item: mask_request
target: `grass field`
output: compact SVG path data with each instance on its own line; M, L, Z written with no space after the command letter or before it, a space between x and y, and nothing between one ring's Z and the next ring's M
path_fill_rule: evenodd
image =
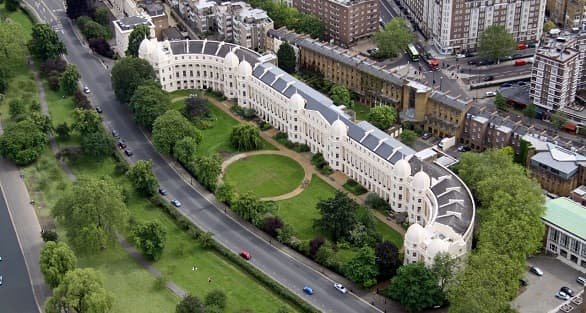
M224 176L223 180L233 186L238 193L242 193L250 190L260 197L265 197L281 195L291 191L301 184L304 176L304 171L301 165L291 158L279 155L255 155L237 161L228 167Z
M363 104L356 102L355 103L352 109L356 112L356 119L359 120L367 120L370 108L367 106Z
M135 192L131 192L127 205L135 221L140 222L155 220L162 224L167 234L167 244L162 258L154 264L165 276L193 294L202 298L210 291L214 289L221 289L228 295L228 304L226 312L234 312L244 308L254 309L255 312L275 312L277 307L284 304L275 294L260 285L225 259L214 252L203 248L198 243L178 227L170 217ZM100 162L93 162L84 160L70 164L77 175L99 177L103 175L111 176L128 190L132 190L129 181L123 176L114 177L114 164L112 160L108 159ZM192 271L192 266L197 266L197 272ZM212 283L207 282L207 277L212 277Z

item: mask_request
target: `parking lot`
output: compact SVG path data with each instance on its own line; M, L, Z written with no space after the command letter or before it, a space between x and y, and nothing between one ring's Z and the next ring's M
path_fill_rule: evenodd
M582 288L576 281L577 276L584 276L584 273L575 270L555 258L547 256L538 256L528 260L528 264L539 267L545 274L541 277L527 271L525 277L528 281L528 285L524 291L512 302L512 306L521 313L543 313L548 312L564 302L556 298L555 295L563 285L572 289L574 292L579 293Z

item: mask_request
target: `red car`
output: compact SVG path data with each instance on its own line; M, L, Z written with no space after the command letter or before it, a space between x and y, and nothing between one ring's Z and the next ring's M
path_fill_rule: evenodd
M242 250L239 254L241 257L247 260L250 260L251 259L251 255L248 251Z
M517 50L523 50L528 48L528 45L524 43L519 43L517 46Z
M514 65L517 66L522 66L527 64L527 61L522 59L518 59L517 61L516 59Z

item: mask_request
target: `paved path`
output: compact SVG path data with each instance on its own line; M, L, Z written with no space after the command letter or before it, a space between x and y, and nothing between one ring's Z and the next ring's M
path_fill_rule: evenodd
M162 273L152 265L152 263L148 260L139 252L122 236L118 234L117 237L119 243L126 252L140 265L155 277L158 278L162 276ZM34 72L34 77L36 82L39 95L39 99L42 112L47 115L50 116L48 105L44 88L42 81L39 76L37 71L33 68L30 69ZM172 292L179 297L182 298L188 293L172 281L166 282L166 287ZM67 163L61 159L58 160L63 170L66 174L70 181L75 182L77 178ZM59 155L60 149L54 137L51 134L49 143L52 151L56 158Z

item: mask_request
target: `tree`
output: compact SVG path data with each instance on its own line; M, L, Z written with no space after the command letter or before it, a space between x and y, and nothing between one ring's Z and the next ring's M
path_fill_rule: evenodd
M317 208L321 215L321 218L314 221L314 226L331 235L334 242L346 239L350 236L350 231L357 222L357 211L358 205L343 192L337 191L333 198L318 201Z
M236 196L233 186L227 183L222 183L221 185L217 186L215 193L216 197L218 200L227 204L231 205L234 200L235 200Z
M391 280L391 284L382 292L386 295L402 304L410 312L418 312L443 302L443 296L439 287L437 278L431 270L426 267L423 263L418 262L405 265L399 268L397 275Z
M240 216L246 220L253 222L259 218L264 212L264 207L262 203L254 193L250 192L246 192L241 195L237 199L232 207L233 211Z
M152 196L155 192L158 187L158 182L152 171L152 164L153 164L151 160L139 160L128 170L127 175L134 186L140 193L146 196Z
M109 27L110 23L110 13L107 7L101 6L96 8L93 15L95 21L102 25L102 26Z
M150 81L154 81L156 77L154 70L150 64L145 60L132 57L121 58L113 67L111 75L112 85L117 99L124 103L129 102L136 89L145 82Z
M76 19L81 16L89 16L92 9L91 3L91 0L66 0L66 12L67 16L71 19Z
M6 71L6 75L10 74L8 70L12 66L23 63L26 52L26 44L24 31L20 24L16 23L10 19L5 19L0 22L0 68ZM1 88L0 92L4 92Z
M496 61L512 54L515 49L516 42L512 35L508 33L504 25L494 24L489 26L480 34L478 50L479 50L481 56L490 60Z
M278 66L286 72L292 74L296 72L296 55L294 50L292 46L287 42L283 42L279 47L277 54Z
M73 118L72 129L76 131L83 136L90 134L95 133L102 130L102 117L98 113L93 110L89 110L76 108L73 112Z
M376 278L378 274L376 263L376 258L374 250L370 247L364 245L359 251L357 255L347 263L343 267L342 271L344 275L354 282L366 288L370 287L376 284Z
M138 51L140 45L144 39L149 39L150 33L150 28L146 25L139 25L134 27L134 28L129 36L128 43L128 47L126 51L126 56L138 57Z
M182 164L186 166L195 161L198 143L193 137L184 137L176 143L173 149L173 154L176 159Z
M78 89L75 93L74 96L74 103L76 108L84 109L88 109L86 110L92 109L91 104L88 98L85 94L85 93Z
M417 137L417 135L414 131L406 129L405 129L401 132L400 137L401 142L407 145L412 145L415 141Z
M0 67L0 93L4 94L6 91L9 85L10 74L9 73L7 69L3 67ZM1 29L1 25L0 27ZM1 46L0 48L1 50Z
M33 56L44 61L57 58L61 55L66 53L66 49L64 43L59 38L53 29L48 24L34 24L32 31L32 37L28 44L29 50Z
M439 287L441 292L445 293L453 281L459 266L458 259L454 257L447 252L440 252L434 257L434 261L431 270L438 279L439 281Z
M324 35L325 27L321 20L317 16L308 14L300 14L297 24L296 30L300 31L300 32L308 34L313 38L322 38Z
M80 30L84 36L87 40L100 38L105 39L109 37L109 29L93 20L89 17L83 16L77 19L77 24Z
M114 57L114 52L111 47L107 40L103 38L93 38L88 40L89 46L94 52L98 53L98 54L111 59Z
M40 131L46 134L52 132L53 128L52 123L50 116L49 116L37 111L32 111L34 112L29 113L28 119L29 119L38 127Z
M53 229L42 229L41 232L41 236L44 242L48 242L50 241L57 242L59 237L57 232Z
M65 70L61 75L59 83L62 91L68 95L73 95L78 89L78 82L80 78L80 75L75 65L69 64Z
M563 127L567 122L567 120L563 113L560 111L556 111L555 113L550 116L550 122L558 129Z
M70 190L65 191L63 195L54 206L52 212L58 222L62 224L66 230L69 242L79 253L96 253L106 248L115 240L116 231L122 231L126 223L128 212L124 203L121 189L108 176L97 179L83 178L77 181Z
M107 313L111 311L113 304L113 296L104 288L101 275L95 269L89 268L75 269L67 272L61 284L53 290L53 296L48 298L44 308L46 313L59 313L66 312L89 313Z
M166 233L161 224L156 221L150 221L148 222L142 223L135 225L132 229L132 237L135 244L142 252L146 257L152 260L158 260L162 254L166 244Z
M556 28L556 24L553 21L549 20L544 23L543 29L545 33L549 33L549 31L555 28Z
M401 18L393 18L390 22L386 24L384 30L375 33L374 39L375 43L379 50L377 54L383 57L395 57L403 53L407 48L408 44L412 43L414 39L413 33L409 29L405 20Z
M80 144L82 150L85 155L96 160L100 160L105 158L109 156L113 153L114 149L114 139L101 128L93 133L86 134L81 137Z
M368 208L381 211L384 213L388 211L390 207L389 203L384 199L379 196L375 193L370 193L366 196L365 203L365 204Z
M278 234L279 229L281 229L284 225L284 223L279 216L268 216L264 218L263 223L262 229L268 234L271 236L276 238Z
M196 297L189 294L183 298L178 304L176 307L176 313L203 313L205 312L203 303Z
M61 57L50 59L49 59L41 63L40 68L41 74L46 77L52 76L53 74L58 75L59 75L64 72L67 66L67 62Z
M222 311L225 309L227 300L226 294L222 291L217 289L211 291L206 295L205 299L206 313L208 307L213 306L220 308Z
M313 238L309 243L309 252L308 250L309 255L311 258L315 258L316 255L321 246L326 242L324 238L320 236Z
M378 277L380 281L389 279L395 276L397 270L403 263L400 256L399 251L395 245L389 241L384 241L376 244L375 251L376 259L376 263L378 270Z
M522 111L525 116L529 118L536 118L537 114L537 109L535 104L533 103L529 103Z
M24 102L21 98L15 98L10 100L8 104L9 106L9 114L11 119L15 121L18 121L23 119L27 116L25 116L26 110L26 106Z
M373 125L382 130L386 130L397 121L397 113L395 109L390 106L382 105L380 106L376 106L370 109L367 119Z
M20 5L20 0L4 0L5 2L5 7L7 11L12 12L13 12L19 9Z
M183 114L192 121L196 121L197 119L210 117L210 112L208 106L208 102L206 98L198 95L190 95L185 101L185 106L183 110Z
M507 101L505 97L500 93L497 92L494 102L495 106L500 110L506 110L507 108Z
M202 248L206 249L212 247L214 244L214 242L212 238L213 234L214 233L207 231L209 232L204 232L199 235L198 240Z
M202 156L197 158L192 164L191 169L194 173L198 181L209 190L215 190L217 184L218 178L221 173L221 168L222 160L216 155L212 155L210 156Z
M161 87L154 83L147 83L138 87L134 93L130 101L130 107L133 113L135 121L140 125L150 130L152 129L154 121L168 110L170 105L170 100L168 94L160 88Z
M48 141L47 134L40 129L31 119L26 119L14 124L10 124L5 128L4 133L0 138L0 155L12 161L17 165L22 166L30 164L36 160L41 154Z
M172 154L175 143L186 137L191 137L199 144L202 137L201 132L197 129L183 116L177 110L169 110L155 120L153 124L153 129L152 133L153 143L159 152L167 154Z
M77 259L74 253L66 243L50 241L45 243L40 253L40 269L44 276L46 283L52 288L56 288L62 281L67 272L76 268Z
M249 123L243 123L232 127L232 131L230 137L230 143L236 150L241 151L245 151L256 150L261 148L263 144L262 140L260 136L260 132L259 128L255 124Z
M353 102L351 98L351 94L349 89L341 85L336 85L331 86L333 87L330 90L330 96L335 105L339 105L338 106L342 105L348 108L350 108L353 106Z

